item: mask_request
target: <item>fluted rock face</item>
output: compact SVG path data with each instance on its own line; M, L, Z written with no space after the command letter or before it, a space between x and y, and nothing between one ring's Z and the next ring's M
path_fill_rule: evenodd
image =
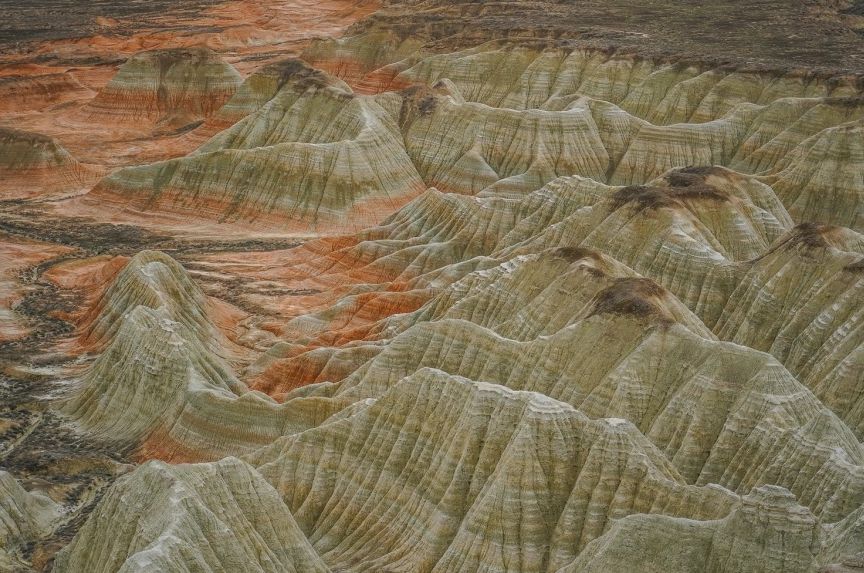
M399 129L392 111L394 100L355 96L340 83L315 74L298 74L258 111L212 139L189 157L149 166L123 169L101 182L94 194L150 208L189 210L223 219L257 219L308 232L319 227L356 229L376 223L381 209L393 211L423 189L423 183L401 144Z
M817 563L819 533L817 521L807 509L796 505L794 497L781 488L768 486L757 489L727 516L721 520L703 522L650 515L630 516L615 522L608 533L588 546L578 559L557 573L588 573L625 570L635 567L644 572L731 572L758 571L773 572L813 570Z
M477 104L455 102L452 97L428 96L427 103L420 102L420 115L411 123L406 135L406 148L427 184L448 192L475 194L481 191L500 194L527 192L538 188L556 176L577 173L599 180L603 179L609 167L609 159L599 132L589 110L584 108L561 112L537 110L517 111L492 108Z
M85 114L102 116L109 114L116 117L118 121L150 121L181 127L211 115L234 94L242 80L238 72L208 48L178 48L143 52L132 57L120 68L115 76L83 110Z
M14 569L14 553L24 545L50 533L61 514L60 507L46 496L28 492L21 487L14 477L5 471L0 471L0 567Z
M718 488L696 488L685 485L661 454L624 420L590 420L569 406L538 394L511 392L499 386L470 381L431 370L423 370L401 382L374 403L357 412L310 431L279 441L251 458L264 476L276 486L320 555L333 570L539 571L569 562L584 545L603 533L608 518L643 511L703 518L725 514L734 498Z
M54 139L44 135L0 127L0 199L6 200L32 197L42 195L84 190L98 178L99 170L80 163Z
M265 66L246 78L231 98L199 127L187 136L201 144L238 121L255 112L275 97L286 84L294 84L300 90L303 86L318 85L322 86L330 84L350 92L348 85L298 59L289 58Z
M682 304L656 283L639 277L630 269L598 251L578 248L557 248L534 254L517 256L495 267L474 272L455 282L416 312L391 319L387 322L386 335L406 325L451 318L470 321L512 340L530 341L542 336L551 336L592 313L620 312L629 308L636 314L649 317L661 323L680 323L702 337L713 339L712 333ZM568 304L560 304L559 295L567 292Z
M862 557L864 557L864 506L841 521L825 528L826 532L823 538L823 547L822 562L827 563L838 562L841 567L845 564L852 568L862 566ZM829 569L830 572L837 569Z
M850 230L809 224L798 226L779 239L768 253L752 262L737 288L732 293L714 329L720 337L770 352L776 356L824 402L846 421L859 437L864 436L864 358L862 354L862 306L864 283L860 262L864 259L864 237Z
M298 59L281 59L286 41L230 52L245 78L207 49L147 52L131 59L85 111L128 121L144 146L160 143L193 152L154 164L126 163L80 198L0 205L3 231L47 237L75 248L14 278L22 317L63 330L58 319L80 319L75 332L0 345L1 374L21 381L6 388L16 413L50 398L51 407L21 442L39 454L8 456L32 472L57 418L76 445L112 450L132 471L102 490L49 538L56 510L0 475L10 503L0 505L9 559L26 558L33 539L56 546L78 530L53 567L56 572L239 571L565 573L612 571L848 573L864 561L864 258L860 134L864 113L860 81L805 72L770 73L588 49L589 27L572 42L538 6L559 14L567 4L392 1L382 11L425 18L421 29L357 26L350 37L317 41ZM60 168L73 160L51 141L16 135L7 162ZM456 8L477 17L479 41L492 15L506 28L495 42L469 42L450 17ZM550 27L532 32L511 17L518 5ZM272 5L243 2L266 20ZM176 255L144 250L126 260L128 251L157 245ZM39 214L43 206L59 217L56 229ZM57 300L40 306L37 299L56 288ZM0 430L24 426L0 415ZM103 246L100 239L118 233L123 243ZM279 4L279 15L310 9ZM89 268L102 278L76 284Z
M186 328L188 333L207 343L218 334L208 315L209 303L207 298L179 263L167 255L158 251L142 251L135 255L113 279L110 285L84 318L82 336L86 343L99 345L112 342L125 319L125 315L140 306L163 311L166 318L181 324Z
M370 237L382 238L375 246L364 244L368 256L383 259L386 251L388 265L401 265L402 273L426 274L459 260L467 261L479 255L505 257L552 248L591 248L605 253L668 288L709 324L720 312L737 279L736 263L760 256L793 225L790 218L769 187L721 168L691 168L674 171L646 186L610 187L585 177L559 177L520 200L495 197L463 198L431 190L383 223ZM413 246L419 241L425 246L422 251Z
M611 54L581 49L571 50L556 48L540 50L491 42L477 48L400 62L394 68L409 66L394 77L394 82L421 82L430 84L445 78L451 80L467 99L496 107L519 109L537 108L560 109L581 95L618 104L629 112L656 124L708 121L722 116L741 103L767 104L784 97L817 97L829 95L835 90L842 94L844 87L802 78L775 78L726 70L714 70L695 65L661 64L623 54Z
M758 187L713 185L702 181L699 174L692 183L687 171L671 175L651 185L610 188L585 179L566 179L554 182L522 203L523 218L502 241L505 250L557 247L587 247L600 249L623 262L638 272L653 278L673 292L704 318L716 309L733 280L730 263L761 255L790 223L785 211L769 198L760 195L765 189Z
M3 129L0 133L0 145L2 145L2 153L0 157L2 168L10 171L46 168L57 168L67 166L73 163L74 159L57 142L46 136L9 129Z
M392 87L392 79L398 71L391 70L387 64L413 56L422 46L424 41L385 30L357 35L348 35L342 38L323 38L313 43L304 50L302 56L305 61L335 76L352 80L352 84L362 93L376 93Z
M464 193L488 189L535 189L552 178L547 173L560 168L555 174L577 174L616 184L644 184L673 168L694 165L726 165L747 173L763 174L797 221L811 220L860 229L860 155L856 135L864 110L854 85L798 76L781 77L677 64L659 64L625 55L610 55L595 51L552 48L541 50L493 42L458 52L432 55L423 50L401 42L373 30L365 40L379 47L372 53L362 35L311 47L306 56L316 64L334 59L368 61L358 70L342 70L360 90L399 89L415 83L447 87L448 96L427 100L427 118L418 125L422 135L406 138L406 145L428 185ZM555 160L558 149L569 144L583 146L577 155L567 154L565 162ZM519 129L519 136L510 135L507 129Z
M226 345L207 315L208 306L203 294L177 262L162 253L142 252L129 262L95 308L101 310L84 334L104 348L62 407L62 411L80 426L101 437L138 450L140 456L185 459L217 458L232 452L244 452L267 443L297 427L304 428L314 422L290 413L264 394L250 391L236 378L226 360L216 353Z
M429 55L390 40L375 49L375 34L312 48L307 57L316 64L331 58L370 62L360 67L382 66L354 86L362 93L381 75L392 72L385 89L400 89L375 96L357 96L342 82L291 60L271 66L250 77L222 110L190 138L196 142L244 117L240 123L209 141L190 157L121 171L102 182L95 195L142 209L190 209L207 218L242 219L276 217L290 228L354 230L377 223L425 187L465 194L525 195L561 175L578 175L614 185L645 185L672 169L696 165L723 165L756 176L773 187L794 218L861 228L859 166L855 128L864 116L864 107L852 85L793 76L781 78L652 62L582 50L538 49L485 45L452 54ZM199 58L178 54L177 60L200 68ZM386 67L383 61L407 51L411 55Z
M128 573L184 572L201 571L221 572L324 573L329 571L312 548L275 490L248 465L235 458L226 458L217 463L172 466L159 462L150 462L123 478L108 492L96 511L74 541L58 555L53 571L59 572Z
M187 393L197 388L207 389L228 396L242 388L242 384L235 380L223 363L210 353L186 326L170 319L164 309L154 310L142 305L126 313L108 348L101 354L82 381L82 391L63 407L65 411L91 430L105 436L134 443L141 440L158 428L171 425L186 407Z
M766 180L770 182L795 218L802 221L822 221L859 230L864 229L864 211L859 190L864 186L861 167L864 162L864 146L861 142L864 126L861 119L821 131L804 141L789 154Z
M290 84L294 85L296 89L302 89L302 85L311 86L318 85L322 86L330 84L346 91L350 90L347 85L298 59L290 58L263 67L247 78L228 102L214 115L213 120L223 122L229 125L256 111L273 98L285 85Z
M396 338L382 352L341 383L334 398L349 402L377 395L418 368L433 366L457 375L519 389L539 392L570 404L593 417L620 417L630 420L667 455L689 483L717 483L743 493L760 484L773 483L791 488L801 501L829 520L840 519L862 502L864 487L860 474L862 448L849 429L771 357L732 345L708 341L682 328L651 329L617 313L651 312L642 296L633 296L631 286L626 293L604 291L597 300L602 313L581 321L551 337L522 344L506 340L485 329L460 321L447 320L416 326ZM606 343L600 358L591 340L616 341ZM840 505L837 488L845 491ZM496 356L495 360L487 363L483 356ZM682 371L680 365L685 362L691 366ZM650 375L643 371L650 364Z
M20 75L5 75L0 78L0 111L21 112L27 110L36 110L68 101L83 98L92 97L93 93L79 81L73 73L65 72L41 74L36 76Z

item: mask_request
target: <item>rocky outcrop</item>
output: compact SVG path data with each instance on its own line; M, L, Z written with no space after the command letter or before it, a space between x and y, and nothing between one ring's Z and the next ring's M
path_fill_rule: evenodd
M374 397L419 368L432 367L454 374L518 389L539 392L571 405L592 417L619 417L630 420L672 461L688 483L718 483L743 494L761 484L775 484L790 488L802 502L827 520L841 519L861 503L864 487L860 474L862 448L849 429L771 357L729 344L708 341L679 326L659 330L637 325L631 315L653 310L646 299L630 290L627 298L605 293L597 300L601 313L582 320L553 336L523 343L506 340L483 328L462 321L446 320L419 325L394 338L382 351L336 387L334 398L348 404L361 398ZM590 340L604 342L602 358ZM838 487L846 490L842 496L835 496ZM690 367L682 372L680 365L686 362ZM485 361L484 356L495 356L495 361Z
M79 162L53 138L39 134L4 128L0 128L0 200L53 196L84 191L100 177L100 169L86 165Z
M353 95L337 82L313 74L299 75L285 85L261 109L210 140L189 157L143 167L123 169L102 181L90 195L149 210L162 208L189 212L222 220L253 219L262 224L307 233L320 228L358 229L376 223L382 210L392 212L423 189L423 184L401 144L399 129L392 116L389 103Z
M588 573L635 569L647 572L680 572L813 571L818 563L818 542L820 535L817 521L807 509L795 504L795 498L781 488L767 486L757 489L727 516L721 520L704 522L647 515L630 516L616 521L607 534L593 542L572 564L559 570L558 573Z
M523 196L562 176L578 175L618 186L646 185L672 169L703 165L728 166L776 187L777 195L796 220L859 227L860 182L855 177L861 160L854 151L855 127L864 117L864 108L853 86L794 76L776 77L651 62L590 51L483 45L459 53L431 55L421 50L387 67L370 37L345 40L332 57L345 62L343 51L353 51L363 67L383 65L355 87L361 92L386 70L393 72L384 94L360 97L339 80L292 60L273 65L250 77L231 100L191 138L197 141L244 118L187 158L122 170L104 181L94 195L145 210L192 210L210 219L288 219L289 228L354 230L376 224L426 187L463 194ZM329 48L318 46L307 57L319 64ZM384 42L398 52L409 47Z
M61 508L47 496L29 492L22 488L13 476L5 471L0 471L0 567L14 569L16 562L16 552L26 545L51 533L61 515Z
M812 513L782 488L766 486L741 499L718 486L688 486L666 459L630 422L615 418L591 420L573 408L536 392L519 392L425 368L397 383L378 399L361 402L315 429L284 438L246 458L254 467L230 457L217 463L171 466L152 461L116 484L57 562L59 572L90 566L94 571L175 569L195 562L211 570L363 571L372 569L456 571L486 569L517 572L605 570L644 564L658 571L727 571L772 570L810 571L831 553L821 553L829 541ZM658 555L657 543L673 536L678 542ZM125 526L108 532L122 506Z
M186 407L189 393L200 389L228 399L244 387L231 374L226 364L220 360L183 324L172 320L164 309L155 310L142 305L124 313L120 328L114 333L111 343L100 355L83 378L80 391L62 409L91 431L111 439L137 443L159 428L170 428Z
M234 93L242 82L240 74L213 51L206 48L177 48L148 51L137 54L121 66L114 77L82 111L84 115L104 117L110 116L121 122L148 122L164 129L181 128L200 121L216 112Z
M70 573L84 571L96 573L177 571L323 573L330 571L316 554L275 490L248 465L235 458L226 458L216 463L172 466L159 462L150 462L118 481L107 494L74 541L58 554L53 571Z

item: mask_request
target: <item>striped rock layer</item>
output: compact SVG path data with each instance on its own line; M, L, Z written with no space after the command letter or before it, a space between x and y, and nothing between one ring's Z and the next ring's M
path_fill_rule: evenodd
M233 84L223 107L189 111L204 116L198 150L182 158L119 170L102 180L87 197L145 213L178 212L212 220L245 221L292 236L313 237L296 248L267 253L214 254L186 267L164 254L146 250L131 259L82 320L78 340L98 354L60 402L68 422L134 453L142 464L112 486L54 565L55 572L255 571L575 573L601 571L854 571L864 551L864 194L860 130L864 109L855 83L656 62L583 50L490 43L454 53L434 53L417 42L372 33L314 44L303 57L328 73L291 59ZM282 287L235 296L275 325L250 361L239 361L216 319L216 304L201 287L211 266L244 283ZM119 86L153 63L148 55L116 78ZM183 93L166 72L166 93Z

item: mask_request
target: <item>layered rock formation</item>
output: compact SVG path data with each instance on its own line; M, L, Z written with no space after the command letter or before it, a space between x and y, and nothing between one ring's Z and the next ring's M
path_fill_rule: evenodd
M643 571L693 572L712 571L746 571L759 559L761 571L806 571L815 568L819 534L816 521L806 509L795 505L794 498L780 488L765 487L744 498L742 504L722 520L702 522L656 516L638 515L617 521L606 535L591 544L573 564L561 569L559 573L594 572L626 569L634 566L634 553L642 556L638 567ZM669 539L677 540L671 548L668 544Z
M547 477L560 473L553 465L567 446L589 438L566 437L559 415L580 427L592 418L608 418L598 428L627 428L626 453L641 448L678 488L694 488L692 494L663 493L664 506L646 501L648 509L615 509L608 517L647 512L708 521L681 531L705 562L667 555L694 568L723 562L732 569L767 558L780 569L809 570L821 561L818 523L851 522L864 497L864 451L852 432L771 356L719 341L674 295L607 256L587 249L559 248L536 255L518 255L504 263L465 275L413 314L390 318L381 328L393 338L370 355L360 347L345 348L342 359L357 369L337 384L321 384L288 394L283 406L267 405L260 395L246 391L186 328L143 306L125 315L110 347L93 366L70 413L92 429L144 443L144 453L178 459L192 451L202 455L250 451L250 445L276 441L247 458L280 493L320 559L331 569L364 570L377 567L470 570L490 565L497 570L535 571L553 564L558 568L606 567L625 557L606 554L619 535L637 535L641 522L622 521L621 529L592 525L584 509L560 522L570 524L562 531L538 529L532 520L556 508L583 507L585 502L556 500L552 481L529 499L547 509L507 509L497 501L517 474L523 476L515 490L524 494L538 482L525 474L528 451ZM440 485L446 497L416 505L438 507L456 493L444 485L464 480L434 476L425 464L446 472L443 444L452 442L439 429L450 428L459 436L487 436L474 462L458 451L449 466L466 468L475 483L480 467L494 468L487 484L477 482L467 501L447 501L463 508L449 527L432 526L439 518L414 516L426 525L409 528L385 516L402 505L410 475L426 476L416 495L427 495ZM351 536L352 498L387 500L381 487L397 498L379 503L379 526L354 530L377 540L373 545ZM489 532L513 511L523 532L515 541ZM367 466L365 486L315 477ZM704 500L669 507L668 500L682 503L690 495L720 497L722 510L706 515ZM735 496L769 484L786 490L765 490L731 514ZM400 430L406 423L417 430L432 450L426 455ZM799 535L795 551L784 553L773 540ZM653 531L675 531L683 522L673 520L647 525ZM487 548L490 539L499 539L502 563L496 566ZM130 404L117 402L156 390L164 397ZM523 454L517 447L525 413L531 412ZM154 352L143 370L122 362L132 355L138 361ZM471 419L496 424L482 431L465 426ZM484 452L496 443L509 445L487 461ZM657 486L622 486L617 487L647 495ZM135 560L138 550L122 547L118 558ZM556 427L547 454L537 448ZM559 292L567 292L572 305L561 305ZM621 498L640 508L639 496ZM602 460L609 452L604 445L595 456ZM148 411L147 404L167 407L157 412ZM356 506L368 520L370 507ZM467 415L466 421L438 417ZM603 341L602 355L591 341ZM103 533L92 544L108 543ZM505 490L495 495L497 479ZM749 542L747 551L733 548Z
M671 169L695 165L725 165L775 187L777 195L795 219L862 228L857 173L861 161L855 151L855 127L864 113L854 84L794 76L781 77L656 62L577 49L515 47L493 43L454 53L433 55L415 45L407 56L402 47L384 55L366 54L376 34L313 47L306 54L313 62L372 59L353 83L360 92L401 89L375 96L358 96L336 79L292 60L272 65L249 78L232 100L188 141L198 141L242 119L187 158L121 171L100 184L96 196L134 204L141 210L193 209L210 218L247 220L269 216L314 222L314 231L353 230L376 223L425 186L465 194L526 194L563 175L579 175L614 185L645 185ZM203 68L198 56L188 58L188 66ZM310 183L301 194L296 179ZM312 129L307 121L327 128ZM387 59L404 58L387 66Z
M410 570L591 571L611 567L633 567L650 555L652 570L750 570L753 563L768 563L771 570L811 570L820 559L822 533L815 517L782 488L765 487L740 500L720 487L690 487L634 426L622 419L591 420L569 406L537 393L508 391L497 385L475 382L426 369L400 382L379 399L363 404L316 429L282 439L248 459L258 470L230 457L218 463L171 467L151 462L114 486L77 538L57 559L60 572L86 566L102 571L187 567L194 563L219 571L231 566L246 570ZM123 511L138 527L118 533L105 530L123 500ZM686 542L662 552L653 542L674 533ZM152 497L167 499L155 512ZM633 540L645 544L644 552L633 546ZM220 527L217 516L233 527Z
M94 309L101 309L82 333L85 342L102 351L80 382L80 388L62 405L62 410L80 426L124 448L138 448L142 455L195 459L217 457L232 452L242 452L270 442L297 424L305 428L306 421L290 419L285 410L264 394L249 391L233 374L226 358L231 359L228 343L210 320L208 300L177 262L159 252L142 252L128 262Z
M340 88L350 90L346 84L328 76L321 71L311 67L302 60L295 58L289 58L266 65L246 78L231 98L199 128L189 135L203 144L206 140L234 124L248 115L257 111L276 96L287 83L300 83L325 85L329 83Z
M315 553L275 490L248 465L235 458L226 458L218 463L172 466L157 462L148 463L118 482L107 495L92 518L73 542L58 555L54 568L58 572L88 571L99 572L212 571L275 572L325 572L329 570ZM124 526L119 530L112 527L120 515Z
M765 173L766 181L777 185L777 193L796 218L861 228L858 190L861 186L854 178L861 160L855 152L854 133L862 112L855 85L796 76L779 77L709 68L700 65L662 64L628 56L578 49L515 47L494 42L458 52L432 55L415 44L409 49L392 38L381 43L380 32L369 32L368 37L354 37L309 48L307 58L323 65L332 59L369 61L359 74L345 74L363 90L395 89L418 82L427 84L446 83L458 101L478 102L491 107L478 114L466 111L464 115L479 118L491 113L505 121L508 115L526 122L540 110L559 113L590 110L590 121L603 135L602 145L591 135L577 136L590 150L575 173L619 184L643 184L673 167L720 163L748 173ZM479 180L460 187L473 191L499 162L473 146L474 130L467 128L467 134L456 135L461 152L449 151L454 141L441 145L456 157L437 159L446 163L441 168L468 171L463 175ZM440 119L455 112L445 104L440 117L428 119L432 126L447 124ZM375 43L393 48L370 56L365 46ZM519 141L499 134L510 147L507 151L517 157ZM446 185L437 180L426 179L429 185Z
M28 544L50 533L61 516L61 508L45 495L26 492L11 474L0 470L0 567L13 571L20 563L15 554Z
M422 182L400 142L399 128L393 116L393 102L355 96L345 85L320 74L297 73L258 111L207 142L190 157L148 166L124 169L101 182L91 195L100 200L128 203L147 209L181 210L224 220L260 219L260 224L274 225L307 233L322 228L357 229L375 223L381 211L393 211L424 188Z
M601 534L608 517L640 511L703 517L725 513L732 498L718 489L699 489L683 485L663 457L629 424L622 420L590 420L568 406L537 394L510 392L498 386L472 382L427 370L404 380L373 404L349 416L280 442L256 455L262 474L277 486L317 550L333 569L447 570L514 569L529 571L567 563L587 542ZM360 541L368 535L381 540L377 545ZM360 519L364 527L351 526Z
M38 110L80 99L88 99L93 97L93 92L80 82L74 74L67 72L49 72L32 77L24 74L0 77L0 110L9 113L20 113L32 110Z
M60 545L53 571L252 571L572 573L610 571L845 573L859 569L864 551L864 187L859 139L864 110L858 78L806 70L761 70L708 58L686 61L644 51L597 50L595 44L634 27L624 18L619 30L565 32L574 7L565 3L488 5L394 0L345 38L316 41L296 60L276 38L226 51L239 29L210 43L229 59L203 48L147 51L130 59L77 117L116 118L157 163L118 158L119 168L75 200L54 195L0 205L2 230L69 245L4 279L27 298L7 305L17 321L50 331L0 344L4 404L0 425L12 439L0 455L57 499L76 500L60 530L57 505L23 490L5 473L0 480L11 502L0 506L7 557L40 570ZM63 486L53 439L111 455L84 494ZM14 170L37 164L58 173L77 163L56 142L13 133L6 140ZM823 50L809 38L789 59L805 63ZM837 6L809 3L825 22L840 15ZM519 13L550 24L532 32ZM590 1L581 5L588 23L598 16ZM477 19L475 31L456 24L468 14ZM802 29L815 33L809 12L800 15ZM310 8L279 4L279 15ZM640 9L662 12L665 0ZM690 6L693 15L717 7Z
M191 280L183 267L172 258L158 251L142 251L137 254L112 278L109 286L83 319L81 335L85 344L101 346L112 342L123 323L126 314L140 306L162 311L168 319L183 325L190 333L206 344L219 335L208 314L213 311L210 302L198 286Z
M47 136L10 129L0 128L0 200L4 200L61 195L65 193L86 191L100 177L100 169L80 163L55 140Z
M212 51L204 48L184 49L145 51L129 59L106 86L85 108L85 112L93 115L114 114L123 119L137 121L147 120L181 127L211 115L234 94L242 80L238 72Z

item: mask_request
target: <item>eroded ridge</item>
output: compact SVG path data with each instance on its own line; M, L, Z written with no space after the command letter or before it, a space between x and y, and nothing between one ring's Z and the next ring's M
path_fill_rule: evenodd
M155 31L124 61L103 68L57 69L60 55L44 56L51 70L0 81L0 90L25 85L42 96L0 103L0 131L0 255L11 271L0 274L0 383L0 568L60 572L416 572L575 573L608 571L834 573L864 572L864 156L860 140L864 103L858 78L828 71L764 69L606 49L556 26L531 35L518 14L569 15L564 5L503 6L492 21L486 8L454 2L391 3L341 37L299 41L300 31L285 32L283 18L345 22L375 9L337 3L219 4L200 18L210 27L166 43ZM104 149L75 129L116 124L116 135ZM857 25L853 14L814 4L806 15ZM473 32L455 25L469 14L477 20ZM54 46L80 55L80 40ZM415 26L419 13L444 27ZM230 34L213 22L242 21Z

